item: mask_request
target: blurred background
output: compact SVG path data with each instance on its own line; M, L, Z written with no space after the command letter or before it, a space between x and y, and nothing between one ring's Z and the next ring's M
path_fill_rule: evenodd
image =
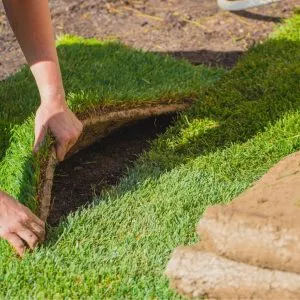
M101 39L117 39L130 46L150 51L172 54L176 57L184 57L194 64L203 63L207 65L220 66L231 68L242 53L254 44L262 42L266 37L281 20L291 15L299 0L285 0L265 6L254 8L244 11L233 12L223 11L217 6L217 1L209 0L120 0L109 1L101 0L49 0L56 35L67 34L74 34L86 37L95 37ZM0 81L19 69L25 62L16 40L10 28L3 9L2 2L0 2Z

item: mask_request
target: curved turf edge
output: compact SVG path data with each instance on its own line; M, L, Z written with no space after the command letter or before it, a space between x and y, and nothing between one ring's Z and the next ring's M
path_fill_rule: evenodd
M102 114L96 113L88 117L82 121L84 128L81 136L75 146L67 153L66 158L72 155L72 154L85 148L107 136L119 128L142 119L178 112L178 113L188 108L189 104L182 102L184 103L166 104L162 105L146 106L142 108L135 108L110 112ZM52 147L48 154L46 165L42 165L42 173L40 177L40 182L37 193L39 201L38 215L42 220L46 221L51 209L52 193L51 195L55 169L58 163L56 157L55 148Z
M102 117L113 112L128 111L133 109L148 110L148 116L152 115L148 108L159 106L170 107L170 112L175 108L171 105L178 105L178 110L182 106L192 102L200 90L216 81L225 71L218 69L209 69L201 66L194 67L185 61L180 61L167 57L132 49L114 41L102 41L71 36L64 36L58 39L57 45L68 103L71 108L82 120L86 120L96 115ZM37 213L39 209L39 201L42 201L41 192L44 188L45 172L51 148L51 142L48 137L40 152L36 156L32 152L34 119L34 113L38 107L39 99L38 92L29 69L25 67L20 72L0 83L0 188L6 191ZM146 113L143 117L147 117Z

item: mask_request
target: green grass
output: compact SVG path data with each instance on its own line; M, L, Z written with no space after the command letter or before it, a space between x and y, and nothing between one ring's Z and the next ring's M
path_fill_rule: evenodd
M163 103L178 102L188 99L194 99L201 89L217 80L224 72L223 70L209 69L202 66L195 68L185 61L177 61L172 58L130 49L117 42L101 42L93 39L87 40L78 37L64 36L58 42L58 49L68 103L74 112L78 113L98 107L109 109L133 107ZM0 84L0 187L34 210L37 208L36 193L39 177L39 162L44 159L45 153L38 158L32 155L34 113L39 103L38 92L28 67Z
M0 296L10 298L81 298L138 299L151 298L168 299L177 297L168 287L168 282L163 273L171 251L180 244L190 244L196 240L194 227L207 205L229 201L262 175L265 171L287 154L300 149L300 15L296 15L277 31L271 39L250 51L233 70L229 72L213 85L203 89L193 86L198 100L188 112L182 115L178 122L152 144L151 150L143 155L118 186L95 200L92 206L70 216L57 229L51 229L47 243L21 261L14 257L1 242Z

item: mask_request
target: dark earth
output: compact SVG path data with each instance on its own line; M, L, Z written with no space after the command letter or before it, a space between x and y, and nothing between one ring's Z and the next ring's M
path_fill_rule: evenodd
M140 153L148 149L150 145L149 141L153 139L160 133L164 132L165 130L176 117L176 114L169 114L136 122L129 126L124 127L114 133L91 146L86 150L82 150L63 162L56 168L52 191L53 195L52 199L53 203L48 221L50 225L54 226L58 224L61 217L66 215L92 200L93 196L99 195L102 191L109 187L118 183L121 177L133 163Z
M252 46L263 41L283 19L291 15L296 6L300 4L300 0L283 0L274 4L235 13L226 12L219 9L215 0L137 0L133 1L125 0L50 0L50 4L56 35L67 33L89 37L117 39L133 47L187 59L194 64L202 63L209 66L219 66L230 68L234 65L239 57ZM102 190L118 183L121 177L139 154L149 146L148 142L164 131L169 124L172 118L165 116L139 122L132 126L123 129L87 149L81 151L59 165L56 171L53 190L54 203L49 220L50 225L57 225L61 217L90 201L94 195L99 195ZM0 1L0 80L14 73L25 63L22 53L5 17L3 7Z

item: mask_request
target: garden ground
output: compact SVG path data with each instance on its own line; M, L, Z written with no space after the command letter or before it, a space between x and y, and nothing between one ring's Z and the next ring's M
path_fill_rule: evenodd
M235 14L219 10L215 0L170 0L166 1L158 0L95 0L50 0L50 3L56 34L73 34L89 38L93 37L101 39L108 38L118 39L128 45L150 51L169 53L179 57L185 57L194 63L203 63L209 65L220 65L228 67L232 67L240 55L250 47L264 40L280 20L290 16L298 0L285 0L263 7L253 9ZM0 68L0 80L18 69L24 62L23 56L5 17L1 1L0 3L0 51L1 55Z

